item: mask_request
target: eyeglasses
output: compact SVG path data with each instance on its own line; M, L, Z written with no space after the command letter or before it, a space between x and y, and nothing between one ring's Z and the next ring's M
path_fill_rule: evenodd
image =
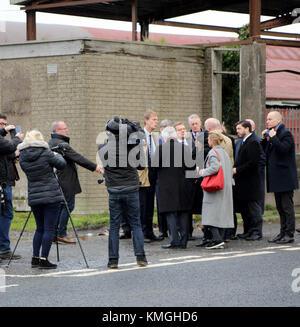
M7 123L1 122L0 121L0 125L8 126L7 125Z
M67 128L58 128L58 130L67 130L69 128L65 127Z

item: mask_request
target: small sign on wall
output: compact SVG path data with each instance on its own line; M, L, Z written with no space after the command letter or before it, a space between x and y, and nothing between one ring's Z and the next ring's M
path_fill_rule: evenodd
M47 73L50 74L57 74L57 64L47 64Z

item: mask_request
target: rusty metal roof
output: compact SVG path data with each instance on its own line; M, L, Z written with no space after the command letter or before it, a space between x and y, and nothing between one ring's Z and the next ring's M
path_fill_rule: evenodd
M131 12L132 0L108 0L105 2L97 3L96 0L43 0L30 0L26 1L14 0L10 0L10 4L24 5L32 8L36 5L38 11L60 14L91 17L116 20L131 21ZM236 0L158 0L138 0L138 21L148 20L151 21L167 19L184 15L191 14L207 10L213 10L229 12L244 13L249 14L249 0L240 1ZM279 0L262 0L262 10L261 14L267 16L276 16L291 13L295 8L300 7L299 0L291 0L287 1ZM56 3L61 3L62 7L49 7ZM75 5L76 2L81 3Z

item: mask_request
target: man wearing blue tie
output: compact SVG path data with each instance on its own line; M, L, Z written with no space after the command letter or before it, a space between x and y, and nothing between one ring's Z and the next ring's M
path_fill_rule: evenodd
M144 116L144 121L145 125L144 130L145 134L145 138L147 146L148 168L148 177L146 181L140 185L139 195L140 201L140 208L141 222L144 235L144 242L149 243L153 241L159 241L163 239L163 237L158 237L154 234L153 229L154 200L155 196L156 172L151 166L151 159L154 155L157 145L157 139L153 132L158 126L158 117L157 113L149 109Z

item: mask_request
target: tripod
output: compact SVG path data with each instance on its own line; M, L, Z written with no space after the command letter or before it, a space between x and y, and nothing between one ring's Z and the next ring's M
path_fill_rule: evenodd
M63 197L63 203L67 209L68 215L70 219L73 230L78 242L82 254L87 268L89 268L87 261L80 242L77 232L74 225L68 205L63 192L60 184L56 174L54 173L56 179L58 183L60 190L61 193ZM30 211L20 234L17 242L8 262L7 266L8 268L13 257L19 242L22 236L28 221L31 215L32 211ZM57 261L59 261L59 258L58 241L56 236L57 255ZM56 235L57 233L57 227L56 229Z

